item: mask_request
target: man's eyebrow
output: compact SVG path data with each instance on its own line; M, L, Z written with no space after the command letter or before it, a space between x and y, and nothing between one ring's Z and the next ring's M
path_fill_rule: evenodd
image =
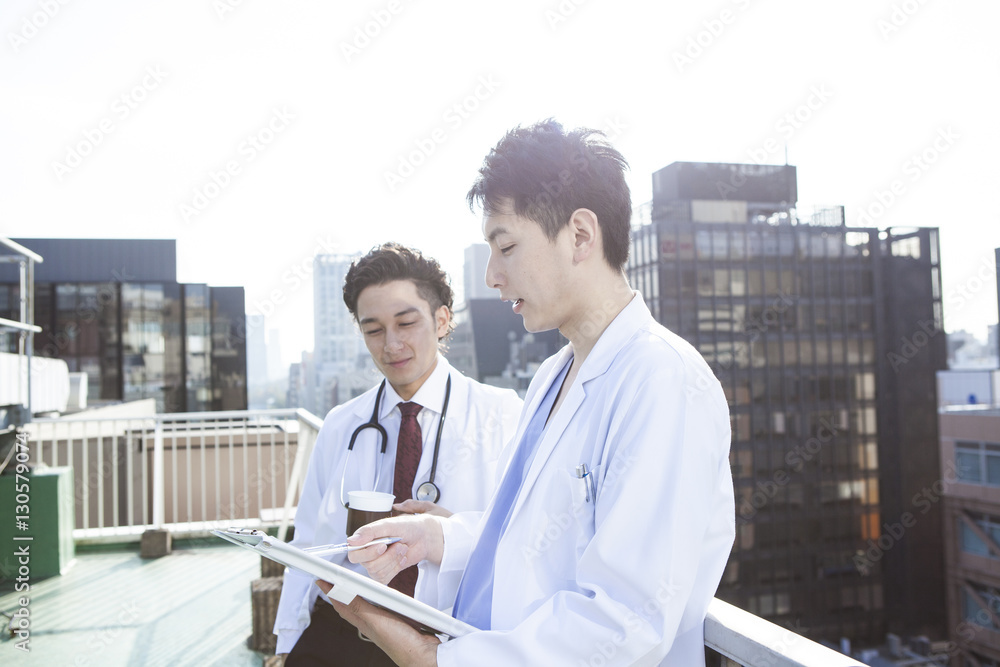
M398 318L415 312L419 312L419 308L412 306L405 309L396 313L395 313L394 317Z
M504 226L500 226L493 229L486 238L487 242L492 242L495 238L497 236L501 234L510 233Z
M394 314L395 318L401 317L415 312L419 312L419 308L412 306ZM373 317L369 317L360 320L359 325L364 325L373 323L377 323L377 318Z

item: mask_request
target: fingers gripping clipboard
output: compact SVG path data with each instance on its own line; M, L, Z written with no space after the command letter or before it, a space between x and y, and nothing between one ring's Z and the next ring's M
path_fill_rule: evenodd
M327 597L348 605L357 595L371 603L389 610L438 635L449 637L459 637L478 630L472 626L432 607L358 573L286 543L259 530L230 528L226 530L212 530L213 534L232 543L255 552L277 562L334 585Z

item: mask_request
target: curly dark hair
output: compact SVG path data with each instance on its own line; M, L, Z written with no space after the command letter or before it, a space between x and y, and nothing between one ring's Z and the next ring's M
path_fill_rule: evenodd
M623 176L629 165L622 155L606 141L602 132L587 128L581 128L566 132L560 123L550 118L524 128L518 127L508 132L485 158L476 181L467 194L470 209L480 204L487 215L500 211L507 200L513 203L514 213L537 222L549 239L554 239L570 219L576 209L585 208L595 212L602 231L605 259L611 267L621 270L628 259L630 243L631 201L629 188Z
M357 322L357 304L360 293L369 286L379 285L398 280L409 280L414 283L420 296L430 304L432 314L443 305L448 307L449 313L448 330L443 338L450 334L454 327L452 316L454 294L448 276L435 259L425 256L418 250L393 242L388 242L373 248L364 256L354 261L346 274L343 290L344 303Z

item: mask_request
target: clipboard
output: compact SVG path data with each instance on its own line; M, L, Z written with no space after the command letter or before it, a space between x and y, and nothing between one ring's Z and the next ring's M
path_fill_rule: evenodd
M412 621L419 628L447 638L456 638L478 630L474 627L443 612L356 572L286 543L259 530L231 528L226 530L211 530L212 534L277 562L334 585L327 597L348 605L357 595L374 605L384 608Z

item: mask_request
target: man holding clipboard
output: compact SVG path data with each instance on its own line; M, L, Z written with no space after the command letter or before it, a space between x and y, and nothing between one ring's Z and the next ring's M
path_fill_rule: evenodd
M353 545L392 535L402 541L352 552L350 560L364 564L374 579L384 582L413 562L428 561L444 571L464 570L453 615L483 630L441 644L361 600L334 607L401 665L670 665L688 667L704 664L703 620L727 561L735 533L735 511L729 461L730 431L727 401L718 382L696 349L654 321L641 296L629 287L624 271L629 246L630 200L623 156L591 130L566 131L552 120L509 132L487 157L468 199L484 208L483 234L492 249L485 280L522 316L528 332L557 328L571 343L541 366L529 388L517 434L504 453L504 475L482 521L428 516L401 517L367 525L347 541Z

